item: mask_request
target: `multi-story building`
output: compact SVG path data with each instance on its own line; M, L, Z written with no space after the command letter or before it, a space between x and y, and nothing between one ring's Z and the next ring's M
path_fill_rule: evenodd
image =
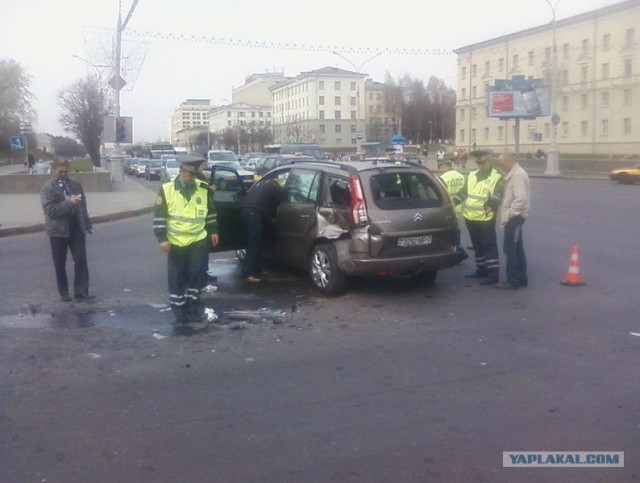
M640 1L628 0L613 5L530 29L459 48L455 51L457 58L456 144L468 148L474 145L501 150L514 148L516 120L502 120L488 116L486 89L499 79L509 79L516 74L532 79L542 79L551 90L551 114L556 113L555 135L561 152L570 153L624 154L640 152L640 9ZM545 149L553 135L552 115L519 122L520 152L532 152L540 148Z
M386 84L367 79L365 83L365 101L366 123L364 136L367 142L390 142L394 134L400 132L400 112L396 101L397 97L392 94L391 89L399 89L396 87L391 87Z
M171 117L171 143L175 146L185 146L186 139L185 135L192 135L195 127L197 131L207 131L209 128L209 114L211 110L211 103L210 99L187 99L178 106Z
M325 67L320 69L302 73L296 77L288 79L271 87L273 98L273 127L274 141L280 143L303 142L317 143L327 150L355 149L358 131L362 131L365 121L365 79L368 75L330 67Z

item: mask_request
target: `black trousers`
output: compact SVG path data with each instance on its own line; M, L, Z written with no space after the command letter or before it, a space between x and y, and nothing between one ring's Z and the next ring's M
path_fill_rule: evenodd
M469 233L475 254L476 269L478 274L489 277L496 282L499 280L499 258L495 225L495 219L488 221L479 221L465 220Z
M86 249L86 240L85 235L78 229L74 229L71 233L69 237L50 237L50 241L58 289L61 296L69 296L69 288L66 270L67 253L70 251L74 262L74 296L84 296L88 295L89 276Z
M184 247L171 245L168 255L168 283L170 298L170 305L175 315L179 317L186 316L195 316L199 314L199 307L201 288L205 285L210 243L208 236L204 239Z
M528 286L527 265L523 244L523 225L526 219L520 216L515 216L508 221L504 228L503 250L506 258L506 269L507 281L512 284L520 286Z

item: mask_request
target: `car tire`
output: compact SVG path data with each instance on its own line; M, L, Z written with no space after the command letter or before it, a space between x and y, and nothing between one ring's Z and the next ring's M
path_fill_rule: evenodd
M413 281L418 284L422 286L430 286L435 284L438 272L438 269L423 271L419 273L412 276Z
M632 184L632 180L630 176L626 173L620 173L618 176L618 183L621 184Z
M312 282L316 289L327 295L339 295L345 292L346 286L346 277L338 267L336 248L331 244L318 244L312 249L309 261L309 270Z

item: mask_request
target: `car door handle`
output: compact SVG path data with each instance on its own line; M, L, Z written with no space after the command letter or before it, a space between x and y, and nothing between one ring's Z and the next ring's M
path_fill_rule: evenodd
M310 218L310 215L306 214L301 214L300 217L303 218Z

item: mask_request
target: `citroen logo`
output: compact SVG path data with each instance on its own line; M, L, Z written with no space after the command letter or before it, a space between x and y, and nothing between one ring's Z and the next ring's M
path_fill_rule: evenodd
M423 217L420 213L416 213L413 217L413 221L415 222L419 221L423 219Z

